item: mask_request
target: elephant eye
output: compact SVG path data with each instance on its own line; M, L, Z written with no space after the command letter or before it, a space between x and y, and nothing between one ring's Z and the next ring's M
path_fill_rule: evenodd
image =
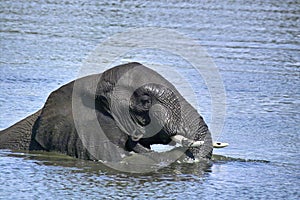
M144 104L150 103L150 100L143 100L142 98L141 103Z
M151 104L151 98L147 95L145 95L141 97L140 100L141 104L143 105L147 105Z

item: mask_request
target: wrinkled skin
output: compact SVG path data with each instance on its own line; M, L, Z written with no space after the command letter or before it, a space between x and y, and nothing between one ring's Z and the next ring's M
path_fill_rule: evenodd
M63 86L50 94L43 108L27 118L0 132L0 148L4 149L27 150L39 150L60 152L77 158L91 160L106 160L114 162L118 162L128 158L131 151L143 154L155 155L162 158L165 154L153 153L149 146L153 144L172 144L171 136L182 135L189 139L197 141L204 141L204 144L199 147L184 149L184 156L191 158L203 158L210 159L212 154L212 142L211 135L203 119L197 112L179 93L174 86L157 73L138 63L130 63L112 68L100 74L92 75L78 79ZM94 125L96 120L103 132L103 136L97 136L99 130ZM74 108L81 108L80 112L74 111ZM159 127L159 130L153 131L153 127ZM112 145L108 144L105 139L109 140ZM125 75L126 81L122 81ZM89 113L95 113L94 117ZM139 85L135 83L144 83Z

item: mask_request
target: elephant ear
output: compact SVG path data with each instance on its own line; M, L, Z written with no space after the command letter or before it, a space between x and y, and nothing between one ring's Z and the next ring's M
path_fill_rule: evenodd
M127 152L114 143L122 143L125 146L124 137L117 137L118 134L114 121L109 117L103 113L97 111L95 103L95 95L93 92L97 85L100 74L96 74L79 79L68 84L51 93L42 109L41 115L37 121L35 131L33 134L34 140L47 151L57 151L78 158L90 160L101 160L116 161L121 160L122 156ZM108 136L100 133L102 131L108 134ZM102 128L101 130L99 128L100 120ZM115 141L113 143L106 140ZM114 138L107 137L111 135Z
M83 151L81 142L76 134L76 132L72 116L72 106L71 102L72 92L74 81L68 84L51 93L42 109L42 112L35 125L35 129L33 133L33 136L36 142L40 144L45 150L50 151L56 151L64 153L72 156L79 157L78 152Z
M73 91L75 83L79 83L77 92L79 92L76 97L79 99L85 110L93 110L92 103L94 103L93 96L89 92L89 87L97 75L93 75L91 76L85 77L69 83L61 87L55 91L50 94L43 108L40 116L35 125L35 129L33 133L33 139L47 151L54 151L59 152L75 157L83 159L94 159L94 158L83 145L82 138L79 137L75 124L74 119L74 114L72 102L72 98L74 98ZM81 119L85 120L84 124L88 127L89 125L88 121L91 120L83 112Z

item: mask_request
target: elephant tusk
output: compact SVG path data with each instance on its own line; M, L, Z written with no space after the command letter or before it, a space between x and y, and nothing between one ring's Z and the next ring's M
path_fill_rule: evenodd
M175 142L183 146L184 147L198 147L204 144L204 141L199 141L191 140L181 135L174 135L176 136L172 136L171 139Z
M228 146L229 144L228 143L218 142L214 142L213 145L214 148L223 148Z

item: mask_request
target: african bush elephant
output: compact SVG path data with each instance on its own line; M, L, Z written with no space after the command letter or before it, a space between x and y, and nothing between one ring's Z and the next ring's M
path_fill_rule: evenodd
M43 108L25 119L0 132L0 148L5 149L54 151L78 158L90 160L100 160L118 162L129 156L134 152L143 154L152 153L150 145L155 144L167 144L180 143L186 148L183 153L186 158L201 158L210 159L213 151L211 134L203 119L198 113L179 93L173 85L156 72L138 63L130 63L117 66L101 73L80 78L65 85L50 94Z

